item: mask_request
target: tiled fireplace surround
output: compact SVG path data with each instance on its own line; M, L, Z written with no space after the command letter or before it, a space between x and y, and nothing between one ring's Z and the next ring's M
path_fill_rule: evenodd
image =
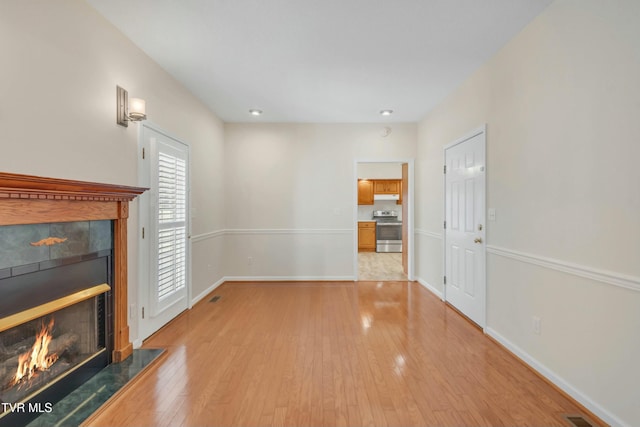
M0 279L23 273L20 269L32 270L62 259L81 258L87 254L102 256L106 254L112 259L113 275L111 279L111 292L113 296L112 323L110 328L113 332L111 360L115 363L125 360L132 352L127 319L127 223L129 202L146 190L142 188L66 180L5 173L0 173L0 269ZM37 242L54 236L66 236L65 244L21 247L15 242Z

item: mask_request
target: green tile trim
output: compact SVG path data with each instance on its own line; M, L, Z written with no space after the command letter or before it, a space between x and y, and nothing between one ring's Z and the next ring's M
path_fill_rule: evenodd
M77 389L54 405L52 412L42 414L26 426L30 427L78 426L83 422L120 390L144 370L166 350L160 349L139 349L134 351L132 355L121 363L113 364L106 367Z

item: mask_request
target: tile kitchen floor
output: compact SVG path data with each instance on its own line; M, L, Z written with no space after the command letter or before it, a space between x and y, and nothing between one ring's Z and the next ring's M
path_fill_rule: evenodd
M407 280L407 276L404 274L402 266L402 253L397 253L358 252L358 280L363 281L372 281L379 280L386 281Z

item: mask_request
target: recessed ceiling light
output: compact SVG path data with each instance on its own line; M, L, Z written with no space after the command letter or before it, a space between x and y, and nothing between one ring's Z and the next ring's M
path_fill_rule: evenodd
M381 110L380 113L383 116L390 116L393 112L393 110L389 109L383 109L385 110Z
M250 108L249 113L254 116L258 116L262 115L263 111L258 109L251 109Z

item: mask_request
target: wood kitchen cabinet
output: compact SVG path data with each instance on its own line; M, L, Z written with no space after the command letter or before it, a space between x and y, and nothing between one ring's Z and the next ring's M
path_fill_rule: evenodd
M400 194L400 186L401 180L374 180L374 194Z
M358 221L358 251L366 252L367 251L374 252L376 249L376 225L375 221Z
M400 195L400 199L395 204L402 205L402 180L372 180L358 179L358 205L374 205L374 194L396 194Z
M358 180L358 205L374 205L374 181L368 180Z

